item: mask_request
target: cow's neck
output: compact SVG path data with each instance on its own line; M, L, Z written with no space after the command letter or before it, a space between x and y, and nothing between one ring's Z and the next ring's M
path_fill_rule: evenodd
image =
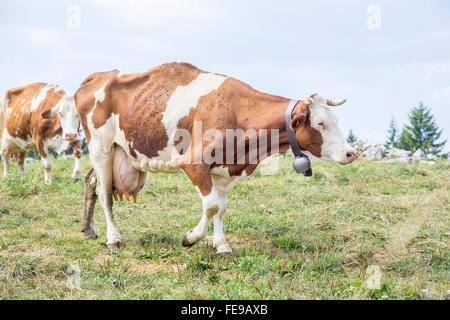
M270 141L270 136L271 130L276 129L279 131L279 145L278 150L271 148L269 155L277 153L286 153L290 146L288 140L288 136L285 124L285 115L286 109L291 99L264 94L260 99L258 106L258 112L256 112L256 117L254 118L255 128L262 129L267 129L268 134L268 138Z

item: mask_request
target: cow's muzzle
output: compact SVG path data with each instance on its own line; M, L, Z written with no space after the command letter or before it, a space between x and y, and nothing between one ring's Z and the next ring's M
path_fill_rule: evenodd
M357 154L355 150L348 150L346 153L346 160L340 163L343 164L343 165L352 163L356 158L357 156Z
M79 140L79 137L77 133L66 133L63 138L63 139L67 141L72 142Z

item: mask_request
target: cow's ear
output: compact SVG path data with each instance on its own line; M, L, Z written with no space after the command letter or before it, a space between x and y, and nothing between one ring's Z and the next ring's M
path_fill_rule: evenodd
M55 108L51 108L53 109L46 110L41 113L41 117L45 119L50 119L56 116L57 114L57 110Z
M290 123L291 130L295 131L305 123L307 118L308 110L307 104L303 103L300 106L300 110L296 111L294 111L294 114L292 119Z
M41 117L45 119L49 119L52 118L51 115L52 111L51 113L51 110L46 110L41 113Z
M304 123L306 119L306 115L302 113L303 114L298 114L294 116L290 123L291 130L295 131L296 130Z

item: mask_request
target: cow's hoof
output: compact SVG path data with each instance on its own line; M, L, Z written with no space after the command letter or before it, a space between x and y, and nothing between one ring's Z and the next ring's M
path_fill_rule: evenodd
M81 174L72 174L71 178L74 180L78 180L81 179Z
M213 247L215 248L217 253L222 254L231 254L232 252L232 250L227 243L223 243L221 244Z
M120 249L123 245L122 241L119 239L107 243L107 247L111 250L118 249Z
M81 231L85 236L85 237L89 239L94 240L98 239L98 236L93 228L85 228L87 229L82 229Z
M187 234L185 234L182 239L182 246L186 247L190 247L195 244L193 243L191 243L188 241Z

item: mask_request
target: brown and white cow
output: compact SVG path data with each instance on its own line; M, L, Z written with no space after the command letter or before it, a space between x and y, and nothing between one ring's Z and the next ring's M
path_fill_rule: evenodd
M59 86L42 83L36 83L12 89L0 97L0 118L1 152L4 164L4 176L8 176L8 155L17 154L20 174L24 178L24 159L28 150L36 149L41 157L45 176L45 183L52 184L51 172L51 159L48 148L51 148L58 152L62 152L72 146L75 158L75 166L73 171L72 178L76 179L80 178L81 172L80 162L81 150L81 143L78 132L79 128L79 119L76 109L73 96L67 95Z
M85 208L82 230L88 238L97 238L93 225L93 209L98 195L107 220L107 247L120 247L123 241L114 220L112 209L112 196L136 196L146 181L146 172L174 172L183 171L190 179L198 191L203 203L203 215L198 225L184 236L182 245L189 246L205 238L209 221L214 217L214 230L213 245L219 253L232 252L223 234L223 221L228 194L238 180L251 174L263 158L277 152L287 152L289 145L284 116L290 99L259 92L241 81L220 74L205 72L187 63L168 63L138 74L121 74L118 70L95 73L84 80L75 95L76 105L88 143L93 169L86 177L85 194ZM338 162L344 164L352 162L356 154L342 136L335 117L327 105L337 105L316 95L298 103L292 113L291 126L304 153L319 159ZM267 153L250 160L252 149L251 139L256 133L259 141L268 130L276 132L278 141L266 138ZM237 132L244 132L244 157L238 155L238 136ZM256 148L262 149L259 142ZM184 143L184 148L178 147Z

